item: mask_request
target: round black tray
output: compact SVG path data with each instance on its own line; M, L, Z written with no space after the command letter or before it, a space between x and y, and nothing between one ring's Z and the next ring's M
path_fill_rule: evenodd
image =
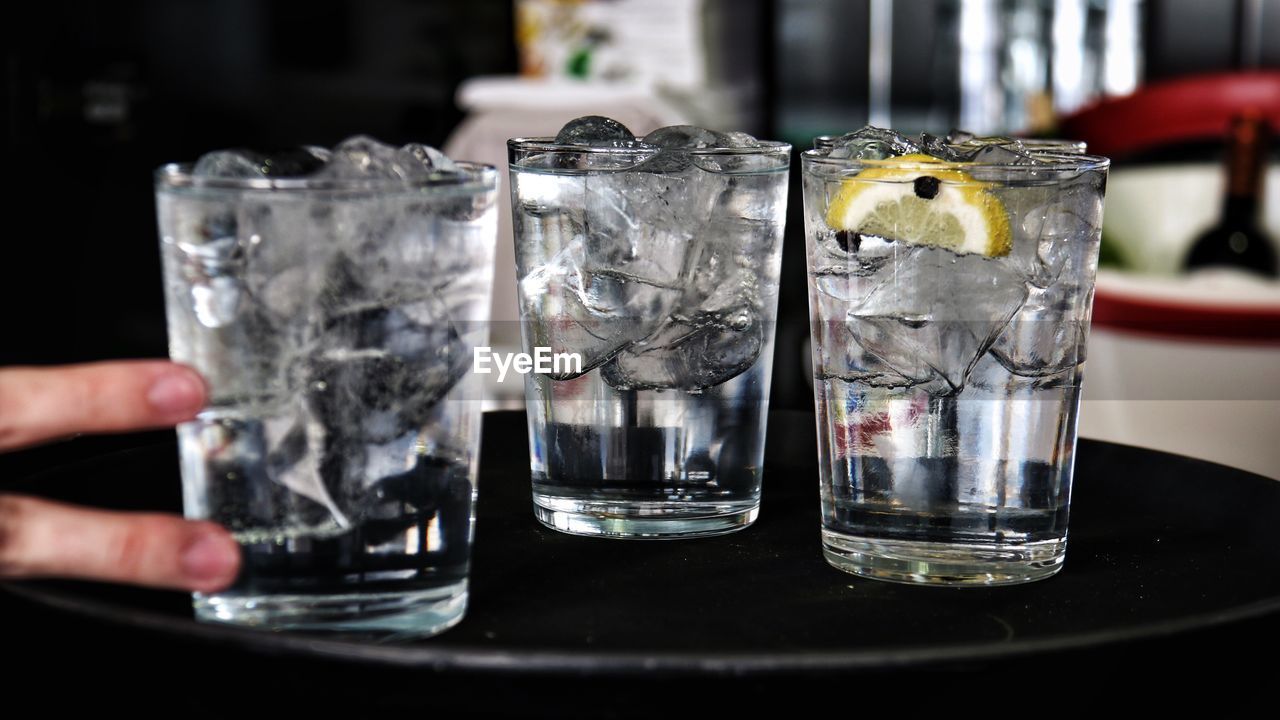
M395 672L431 687L435 707L447 696L463 708L484 702L488 682L526 680L533 696L560 682L592 677L627 689L649 680L734 682L745 676L762 682L908 667L1047 668L1054 658L1123 658L1136 647L1168 648L1171 640L1201 638L1249 623L1272 630L1280 610L1280 547L1274 540L1274 519L1280 516L1280 484L1257 475L1187 458L1101 442L1079 442L1068 554L1063 571L1047 581L1006 588L911 587L856 578L829 567L820 552L814 423L809 413L771 413L761 516L755 525L735 534L698 540L631 542L566 536L540 526L531 514L524 413L505 412L486 415L469 612L460 625L433 639L405 641L263 632L195 623L185 594L77 583L31 582L4 586L25 607L40 607L42 622L62 625L74 617L77 633L116 631L109 642L147 643L155 652L223 665L289 667L297 682ZM180 500L176 447L172 439L48 469L23 483L23 489L93 504L178 511Z

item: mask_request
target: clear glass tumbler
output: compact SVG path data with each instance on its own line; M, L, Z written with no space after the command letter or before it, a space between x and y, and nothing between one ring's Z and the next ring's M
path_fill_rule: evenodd
M193 175L190 166L169 165L157 171L156 182L171 357L201 371L211 389L210 403L197 419L178 428L186 516L220 522L241 542L244 566L233 588L194 596L196 616L202 620L264 627L433 634L457 623L465 611L481 418L481 388L471 372L472 348L486 340L496 228L496 170L459 162L458 171L423 180L304 178L212 178Z
M573 362L526 375L534 507L540 522L573 534L637 538L673 538L723 533L749 526L758 513L790 151L790 145L765 142L753 147L689 149L673 152L636 144L609 146L558 145L546 138L509 141L517 269L525 352Z
M947 584L1011 584L1044 578L1059 570L1065 554L1077 416L1093 292L1108 161L1067 147L1031 148L1011 162L944 162L919 153L879 160L833 157L830 144L803 153L802 164L821 483L822 533L826 558L837 568L868 577L907 582Z

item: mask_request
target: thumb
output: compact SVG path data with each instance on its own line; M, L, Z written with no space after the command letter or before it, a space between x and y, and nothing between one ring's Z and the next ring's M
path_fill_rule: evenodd
M209 592L226 588L234 581L240 566L240 548L227 531L214 523L188 520L165 514L112 512L87 509L25 496L0 495L0 577L59 577L127 583L153 587Z

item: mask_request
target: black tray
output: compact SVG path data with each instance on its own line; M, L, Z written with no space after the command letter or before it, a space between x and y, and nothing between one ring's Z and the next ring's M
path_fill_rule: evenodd
M39 640L31 645L48 653L52 636L59 655L104 652L103 643L127 642L155 654L152 670L179 672L160 658L183 658L183 672L233 672L239 685L290 678L308 688L322 678L411 678L394 704L463 708L515 702L568 689L579 698L677 682L762 689L771 683L908 667L1022 670L1080 663L1155 661L1193 643L1273 638L1280 610L1280 548L1272 529L1280 513L1280 484L1250 473L1164 453L1086 440L1079 446L1067 561L1061 573L1046 581L1001 589L914 587L858 579L827 566L820 552L814 423L809 413L771 413L761 517L754 526L736 534L699 540L635 542L571 537L541 527L531 515L524 414L511 412L486 415L470 608L462 624L436 638L404 642L262 632L195 623L185 594L66 582L9 583L0 595L0 614ZM29 479L21 489L101 505L177 511L181 505L175 443L169 439L53 468ZM625 714L657 699L632 692L633 699L604 713ZM328 684L330 702L365 703L333 683Z

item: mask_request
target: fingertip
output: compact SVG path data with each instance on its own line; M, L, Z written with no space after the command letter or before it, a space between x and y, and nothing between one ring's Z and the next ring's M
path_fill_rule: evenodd
M193 416L204 406L207 394L203 379L196 371L189 367L175 364L153 378L147 392L147 400L155 410L166 418L176 421L188 419Z
M200 592L208 592L224 589L234 581L238 573L241 559L239 546L225 529L210 523L200 523L182 551L182 571L190 589Z

